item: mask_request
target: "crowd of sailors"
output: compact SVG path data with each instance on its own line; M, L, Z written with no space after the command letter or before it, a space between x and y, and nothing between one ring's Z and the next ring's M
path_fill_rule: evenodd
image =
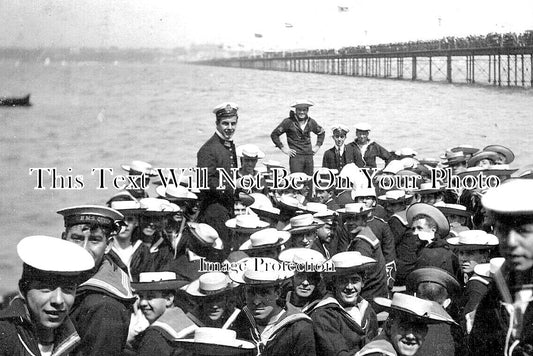
M216 131L197 152L197 168L207 168L207 189L199 190L191 177L181 174L175 182L160 176L152 164L136 160L121 166L138 186L118 192L103 205L80 205L57 210L66 228L55 237L33 236L23 238L16 249L24 265L18 292L0 312L0 355L390 355L533 355L533 346L533 182L532 170L511 168L515 154L507 147L491 144L481 150L465 144L443 150L441 159L423 159L411 147L390 151L370 139L370 124L337 124L329 129L335 145L324 152L322 168L313 167L313 156L319 154L327 131L308 115L313 102L299 99L291 107L290 114L271 133L272 143L289 157L289 167L267 158L258 145L249 142L236 147L234 140L239 117L236 103L224 103L214 108ZM496 176L501 184L497 187L449 187L431 178L434 169L446 169L460 177ZM258 177L254 187L221 185L220 169L230 172L235 168L239 177ZM414 186L382 187L382 177L411 177ZM294 184L282 188L276 187L274 176L285 169ZM346 186L316 184L331 174L348 182ZM143 187L155 187L156 196L150 196ZM356 136L350 143L345 140L353 128ZM385 168L376 170L380 159Z

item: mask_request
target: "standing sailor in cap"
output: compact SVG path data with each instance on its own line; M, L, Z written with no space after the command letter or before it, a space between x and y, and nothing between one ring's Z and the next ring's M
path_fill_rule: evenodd
M332 135L334 142L334 147L331 148L324 152L323 158L322 167L332 169L336 169L339 173L347 162L347 158L345 152L345 144L346 136L349 131L348 127L342 124L338 124L332 127Z
M207 185L209 189L202 192L200 211L197 221L208 224L216 229L218 233L223 240L228 253L231 245L229 239L229 232L223 223L234 216L234 190L227 181L223 180L219 182L219 173L216 168L223 169L228 175L232 176L232 169L238 169L236 148L234 143L233 138L238 122L238 106L234 103L226 102L214 107L213 112L216 117L216 129L215 133L199 150L197 154L197 167L202 168L207 168L208 172ZM223 190L216 189L221 183L227 187Z
M376 298L375 302L389 311L389 316L385 324L382 333L369 343L361 350L355 356L412 356L416 354L425 341L425 337L428 331L428 324L441 323L454 324L453 320L443 308L438 303L431 301L400 293L395 293L392 300L381 298Z
M347 158L348 162L354 162L359 168L376 168L376 158L378 157L387 163L392 159L391 153L374 141L369 140L369 133L371 129L370 125L367 123L360 123L356 125L356 136L355 140L347 145Z
M133 303L135 299L132 293L127 273L120 269L109 257L105 252L112 237L120 228L117 222L123 219L123 215L116 210L101 206L85 205L63 209L58 211L64 218L65 230L62 234L62 238L86 249L92 256L95 262L95 266L89 274L89 279L80 285L77 291L75 304L70 315L81 337L81 342L75 351L75 355L117 355L121 353L125 346L128 334L128 330Z
M489 212L494 220L495 234L500 240L500 252L506 260L501 267L491 265L491 272L494 282L490 285L489 290L478 306L475 316L472 331L469 338L471 355L533 355L533 302L533 234L533 181L528 179L512 179L493 189L489 189L482 199L482 204Z
M17 252L23 263L23 270L19 285L20 297L15 298L9 306L0 312L0 355L66 355L79 343L80 338L69 316L69 312L74 302L77 285L84 280L83 273L91 270L94 266L94 261L91 255L82 248L57 238L45 236L29 236L20 241L17 247Z
M298 100L290 106L295 110L291 110L288 118L284 119L271 133L271 138L275 146L277 147L290 157L289 159L290 173L303 172L308 175L312 176L314 172L313 163L313 155L317 152L324 141L325 135L325 131L315 120L308 116L309 107L315 104L308 100ZM285 133L286 134L288 147L284 146L280 140L280 136ZM312 145L310 134L312 132L317 135L317 140L316 145Z
M219 182L219 175L217 168L224 169L231 177L232 173L231 169L237 169L238 167L236 150L233 138L238 122L238 106L234 103L227 102L217 106L212 110L216 117L216 129L215 133L199 150L197 154L197 168L208 168L208 180L207 184L209 188L210 198L214 199L227 209L228 213L233 211L233 191L225 181L227 190L222 191L215 189L223 182Z

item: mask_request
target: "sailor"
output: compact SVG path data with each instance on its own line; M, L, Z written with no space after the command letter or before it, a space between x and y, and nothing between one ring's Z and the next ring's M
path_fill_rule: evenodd
M255 341L258 346L261 355L316 355L312 320L306 315L296 310L280 307L281 297L281 284L293 275L290 270L284 268L278 261L268 258L250 258L242 261L244 267L229 271L230 279L245 286L246 305L243 309L243 320L237 323L242 327L238 333L242 338Z
M114 234L121 228L117 222L123 219L123 215L114 209L101 206L85 205L62 209L57 212L64 217L65 230L62 234L63 239L83 247L91 254L95 262L95 266L91 271L88 279L79 286L76 293L76 300L70 315L73 322L81 338L81 342L74 352L77 355L116 355L121 353L125 346L128 334L128 329L134 300L127 273L118 267L105 253Z
M443 308L438 303L401 293L395 293L391 300L383 298L376 298L375 302L380 305L388 311L389 315L382 332L376 338L366 345L355 356L414 356L424 343L428 328L428 324L439 323L443 323L454 324L453 320Z
M364 287L361 293L362 297L372 303L372 298L379 296L388 296L389 292L387 284L388 280L386 264L382 249L381 243L367 223L369 210L364 203L353 203L347 204L344 208L337 210L344 222L343 226L338 229L339 243L338 251L358 251L364 256L372 258L377 262L376 267L368 271Z
M282 230L287 231L291 234L291 238L289 241L288 246L292 247L313 248L314 243L317 239L317 231L320 227L324 226L324 222L318 219L314 218L312 214L308 213L309 214L302 214L291 218L289 224Z
M19 285L20 297L16 297L6 309L0 311L0 355L67 355L80 342L80 338L69 316L70 311L75 299L76 288L85 278L84 273L94 268L94 259L86 250L73 244L60 239L46 236L30 236L21 240L17 246L17 252L23 263L23 270Z
M241 184L240 188L247 193L251 193L255 192L264 194L268 192L268 188L264 176L256 167L258 160L264 158L265 154L255 144L245 144L236 148L237 157L240 159L240 167L238 173L239 178L247 177L251 183L251 188L245 187Z
M461 289L458 281L450 274L446 271L437 267L425 267L416 269L408 275L406 282L407 293L412 294L419 298L436 302L442 306L448 313L457 317L457 313L451 313L457 310ZM463 331L458 325L437 324L435 325L428 325L428 331L425 342L418 351L416 355L434 355L437 349L440 355L459 355L465 353Z
M376 168L376 158L380 158L387 163L392 159L391 153L374 141L369 139L369 135L371 128L368 123L358 123L356 126L356 136L355 140L347 145L347 158L348 162L354 162L359 168Z
M342 252L335 255L325 263L334 266L334 272L327 272L328 292L322 299L311 303L302 310L312 317L316 340L317 354L322 355L352 355L377 335L378 326L376 314L368 301L360 295L366 280L366 271L376 267L376 261L357 252L352 252Z
M274 228L268 228L264 229L261 229L251 234L249 239L242 244L238 249L251 257L265 257L277 259L285 243L291 238L291 234L286 231L280 231Z
M421 203L417 203L410 206L407 210L406 214L408 222L413 234L418 238L417 245L418 246L417 259L411 267L411 271L418 268L431 266L441 268L447 271L451 274L458 280L462 281L463 279L457 256L451 251L445 240L448 236L449 232L449 224L446 218L442 212L432 205Z
M217 190L217 187L224 182L219 182L219 173L216 168L225 170L231 176L231 169L238 169L236 150L233 138L238 122L238 108L237 104L229 102L225 102L216 106L213 111L216 117L216 129L215 133L199 150L197 154L197 168L208 168L208 177L207 186L210 187L208 196L204 197L205 204L212 204L214 199L216 203L220 204L226 209L228 214L232 215L233 209L233 190L226 181L226 190Z
M292 285L292 289L287 292L286 301L288 308L296 308L300 310L304 310L314 302L321 299L325 293L325 283L322 278L321 271L322 266L326 259L322 254L315 250L303 248L290 248L281 252L278 258L280 261L294 264L294 266L306 267L296 271L291 279Z
M234 216L235 192L231 185L225 178L219 180L220 174L218 170L225 171L231 178L233 169L237 170L238 168L236 149L233 139L238 122L238 105L229 101L218 105L213 109L216 119L216 130L212 137L204 143L197 153L197 167L202 168L207 168L207 182L198 182L201 184L205 184L210 190L203 190L200 196L201 202L197 222L208 224L214 228L224 243L225 253L228 254L231 246L229 232L223 223ZM223 184L226 188L222 190L217 188Z
M149 325L144 332L139 335L136 347L137 356L150 356L157 355L168 356L173 355L178 351L172 346L172 341L192 334L197 327L186 315L181 308L174 306L175 291L184 285L183 281L176 279L176 275L172 272L161 271L163 272L145 272L141 273L139 282L131 284L133 288L140 296L140 301L139 305L142 312L148 321Z
M232 231L232 245L231 250L234 251L238 250L241 245L250 238L252 234L262 229L269 227L269 223L260 219L257 215L245 214L243 215L239 215L234 218L230 219L225 223L228 228Z
M533 350L533 328L529 327L533 324L533 306L531 302L533 294L533 244L533 181L528 179L512 179L496 188L489 189L482 199L482 204L493 217L495 229L495 234L500 240L500 252L505 259L503 265L491 267L491 275L494 281L490 286L488 291L478 306L475 316L472 331L469 338L471 355L505 354L510 355L532 354Z
M235 289L238 285L229 278L226 273L218 272L209 272L202 275L196 280L187 285L182 288L194 302L195 308L186 314L198 327L231 328L241 310L235 307L235 299L233 293Z
M309 100L297 100L291 106L292 108L288 118L284 119L271 133L271 138L275 146L279 148L284 153L289 156L290 173L301 172L305 173L311 177L314 173L313 164L313 155L317 153L325 138L325 131L315 120L308 116L309 108L315 104ZM283 145L280 139L281 134L286 134L288 147ZM312 131L317 137L316 145L312 145L310 134Z
M323 157L322 167L337 170L339 173L347 162L347 157L345 153L345 144L346 136L350 131L348 127L342 124L337 124L332 127L332 137L334 141L334 147L331 148L325 151Z
M122 169L128 172L128 176L132 183L129 183L132 187L125 190L129 193L136 199L140 199L148 197L147 189L151 178L157 176L157 172L152 167L152 165L146 162L138 160L133 160L130 165L125 164L121 165Z
M140 238L139 223L141 214L144 209L138 201L112 201L110 207L118 211L124 215L125 226L113 237L113 241L110 244L111 249L107 252L118 265L122 264L124 269L128 272L131 281L138 281L140 272L149 271L151 264L150 251L149 247L142 243Z

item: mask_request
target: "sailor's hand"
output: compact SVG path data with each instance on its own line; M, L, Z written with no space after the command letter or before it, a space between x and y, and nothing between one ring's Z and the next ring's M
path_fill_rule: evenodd
M293 149L291 149L287 147L282 147L281 149L283 153L284 153L290 157L294 157L296 155L296 151Z
M317 153L320 148L320 146L316 145L315 144L312 148L313 153Z

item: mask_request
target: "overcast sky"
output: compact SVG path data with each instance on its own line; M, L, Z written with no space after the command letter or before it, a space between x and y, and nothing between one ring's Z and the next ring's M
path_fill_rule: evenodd
M329 48L356 45L439 38L452 35L485 34L492 31L503 32L520 32L533 28L533 0L443 0L439 1L413 0L241 0L0 0L0 46L46 47L50 46L127 47L170 47L187 46L193 43L217 43L232 47L241 47L268 50L276 50L294 48ZM348 9L340 12L339 6Z

